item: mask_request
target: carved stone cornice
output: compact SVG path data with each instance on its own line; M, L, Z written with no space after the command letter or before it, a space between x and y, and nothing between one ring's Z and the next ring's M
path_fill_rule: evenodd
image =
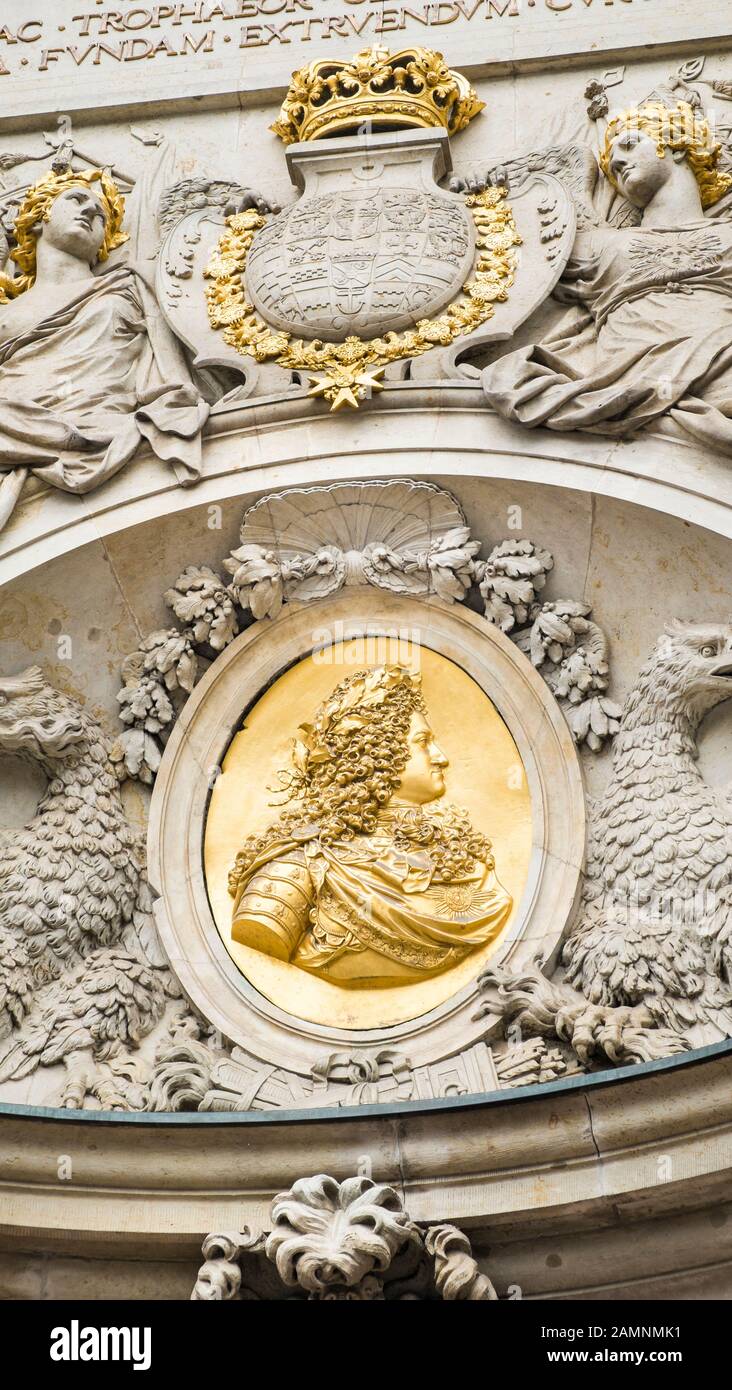
M694 1214L728 1201L732 1158L732 1044L727 1043L673 1060L530 1090L471 1100L391 1106L303 1116L160 1116L42 1111L0 1106L0 1247L45 1252L110 1259L186 1261L184 1288L192 1285L204 1231L267 1230L271 1197L298 1180L304 1151L313 1169L346 1179L368 1153L375 1178L399 1190L411 1219L421 1226L455 1222L469 1237L478 1256L487 1239L491 1246L491 1274L500 1297L515 1279L527 1295L545 1290L577 1296L577 1290L638 1277L661 1279L678 1264L678 1244L669 1264L667 1212L673 1211L673 1243L681 1228L694 1231L685 1257L690 1270L732 1258L729 1227ZM58 1180L58 1155L72 1155L71 1177ZM604 1265L599 1271L590 1251L602 1230ZM648 1223L639 1269L637 1222ZM563 1265L545 1263L560 1244ZM203 1142L208 1163L200 1165Z
M481 390L469 380L445 385L436 399L433 382L423 381L389 382L380 396L360 406L365 419L378 412L379 428L354 435L351 422L291 392L220 407L211 415L203 443L201 483L195 493L176 486L165 466L141 449L138 462L102 489L75 500L49 489L24 497L0 537L0 580L2 584L79 547L158 516L225 501L233 496L250 498L272 488L274 469L279 484L285 468L288 485L308 485L326 475L333 480L411 472L441 478L455 471L463 476L506 479L583 491L641 505L653 512L670 515L725 536L732 536L732 504L727 461L711 455L702 459L696 448L649 434L640 442L611 443L593 436L564 437L546 429L527 430L497 419L488 409Z

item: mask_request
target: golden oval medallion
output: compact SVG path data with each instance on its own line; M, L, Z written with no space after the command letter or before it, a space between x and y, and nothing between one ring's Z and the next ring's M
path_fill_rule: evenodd
M476 977L510 928L526 885L532 842L531 804L524 768L509 729L479 685L453 661L425 647L397 639L363 637L310 654L280 676L249 711L229 747L211 796L205 829L204 856L207 889L219 934L238 968L259 993L293 1016L330 1027L369 1029L404 1023L441 1005Z

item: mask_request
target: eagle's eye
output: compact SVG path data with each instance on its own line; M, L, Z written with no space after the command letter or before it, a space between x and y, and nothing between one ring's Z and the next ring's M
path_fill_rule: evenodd
M705 645L700 649L700 653L703 657L708 658L716 655L716 648L711 645Z
M0 706L8 703L8 697L4 694L0 693Z

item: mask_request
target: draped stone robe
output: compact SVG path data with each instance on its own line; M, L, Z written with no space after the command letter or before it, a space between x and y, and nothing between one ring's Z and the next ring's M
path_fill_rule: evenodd
M487 399L500 415L529 427L542 426L557 430L582 430L612 436L628 435L650 425L678 436L679 432L732 455L732 225L706 217L683 226L649 229L598 230L581 234L562 283L563 297L581 304L584 313L573 312L569 325L546 341L506 354L484 370L482 380Z
M24 315L23 296L0 307L0 476L19 468L29 469L40 479L70 493L84 494L112 476L130 460L144 439L159 458L172 464L180 483L195 482L201 471L200 433L210 410L193 383L182 352L160 314L155 297L138 270L119 265L69 288L66 298L44 310L42 298Z

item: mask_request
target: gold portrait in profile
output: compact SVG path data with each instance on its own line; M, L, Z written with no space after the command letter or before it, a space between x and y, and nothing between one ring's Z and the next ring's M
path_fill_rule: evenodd
M263 834L248 838L228 876L233 903L232 938L346 987L404 984L443 971L495 937L510 913L512 901L497 878L490 841L472 826L467 812L451 805L434 809L445 795L448 760L435 740L422 691L420 674L398 665L384 665L347 675L318 710L313 721L298 728L287 789L294 803Z
M268 725L247 716L213 792L206 837L208 888L220 932L240 968L270 997L309 1018L364 1027L414 1015L433 1005L436 976L463 983L505 929L526 875L531 836L528 795L518 754L508 731L479 687L449 660L421 649L418 665L389 661L353 668L346 652L325 670L308 657L266 692ZM425 685L425 667L453 745L459 736L461 703L466 720L462 736L472 757L458 756L462 784L468 770L487 786L479 800L481 819L452 792L451 752L445 750ZM313 700L306 708L274 696L280 684L283 692L299 685ZM285 757L264 756L260 738L266 728L276 735ZM504 866L494 844L494 826L484 818L486 802L493 805L495 822L506 844ZM247 817L235 792L246 795L243 768L248 762L251 815ZM475 714L491 722L490 745ZM260 770L269 765L265 804ZM409 1009L405 1000L411 989L419 994ZM229 907L222 903L224 869ZM292 711L310 716L298 725ZM392 995L395 1004L374 1005ZM497 756L501 767L486 766Z

